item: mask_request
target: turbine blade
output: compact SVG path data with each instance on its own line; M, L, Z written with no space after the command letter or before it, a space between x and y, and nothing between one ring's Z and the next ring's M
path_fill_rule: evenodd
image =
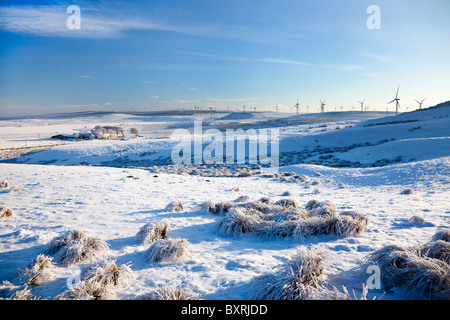
M398 98L398 95L400 86L399 84L397 91L396 98Z
M397 100L395 99L387 103L389 104L394 102L395 101Z

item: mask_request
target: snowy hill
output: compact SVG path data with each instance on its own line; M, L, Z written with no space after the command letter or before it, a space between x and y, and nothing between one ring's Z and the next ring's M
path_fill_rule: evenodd
M141 137L128 136L123 140L97 140L72 142L25 154L0 164L0 203L14 212L9 218L4 209L0 221L0 298L36 297L42 299L53 299L59 296L94 299L92 291L73 290L73 285L93 284L92 271L102 274L101 264L115 260L124 280L102 287L103 298L120 299L142 299L165 287L176 287L208 299L251 299L262 295L261 281L271 278L270 284L283 283L282 271L278 283L273 272L289 264L299 251L317 249L327 257L314 294L307 298L328 297L344 292L343 286L358 297L365 294L369 280L366 262L378 250L392 244L407 252L421 249L425 257L418 257L448 270L448 264L430 256L429 245L445 245L443 240L432 240L438 233L449 229L450 215L448 200L450 193L450 107L445 106L396 116L362 120L346 119L324 123L314 121L298 125L276 126L280 131L280 167L278 172L266 172L257 167L240 168L215 166L196 168L171 166L170 152L179 141L169 138L174 126L183 128L180 116L159 118L124 115L106 115L76 119L24 119L3 121L0 130L3 147L28 143L50 143L44 136L54 133L55 126L66 133L88 130L96 125L122 125L128 132L131 127L141 128ZM411 290L401 282L391 285L384 281L380 289L368 288L366 299L448 299L448 282L444 276L436 287L425 287L423 292ZM176 260L151 259L150 254L157 244L170 243L172 239L184 244ZM165 238L143 243L136 235L163 221L170 226ZM420 275L427 278L418 284L436 284L432 270L424 269ZM183 127L190 130L193 120L208 119L190 115ZM36 269L37 258L47 256L46 268ZM73 230L80 231L78 239L63 238ZM243 170L248 174L226 175L232 170ZM74 256L79 259L72 263L63 263ZM212 120L204 129L215 128ZM57 242L61 248L48 250ZM85 247L86 241L97 246ZM284 124L286 119L273 119Z

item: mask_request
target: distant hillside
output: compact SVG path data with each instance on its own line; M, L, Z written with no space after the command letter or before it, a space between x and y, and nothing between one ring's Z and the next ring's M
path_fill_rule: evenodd
M250 119L254 119L255 117L256 116L252 113L248 112L233 112L221 118L221 120L239 120Z

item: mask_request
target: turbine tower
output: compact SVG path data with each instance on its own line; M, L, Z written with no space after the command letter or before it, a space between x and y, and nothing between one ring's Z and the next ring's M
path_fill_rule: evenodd
M419 104L419 109L422 109L422 106L423 102L427 99L423 99L420 103L418 100L414 100Z
M396 98L389 102L388 104L393 103L395 100L396 104L396 115L398 115L398 110L400 109L400 105L399 103L400 99L398 97L399 89L400 85L399 84L397 91Z
M361 111L365 110L364 109L364 105L365 99L361 102L362 101L358 101L361 105Z
M297 97L297 102L295 106L297 115L299 114L299 105L300 107L299 102Z
M325 104L326 100L322 102L322 100L320 100L321 104L320 111L321 109L322 117L324 116Z

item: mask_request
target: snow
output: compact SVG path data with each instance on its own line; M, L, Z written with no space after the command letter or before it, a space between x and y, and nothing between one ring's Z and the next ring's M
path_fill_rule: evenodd
M233 112L219 119L224 120L237 120L254 119L255 117L255 115L253 113L247 112Z
M120 125L125 127L127 138L123 140L96 140L73 142L20 155L18 159L5 158L0 165L0 180L7 180L11 187L0 190L0 204L14 210L15 217L0 220L0 285L5 280L23 289L24 279L17 274L46 249L45 245L52 239L70 230L80 230L91 236L97 236L109 244L108 258L116 261L118 266L128 263L135 277L130 284L118 292L118 299L132 299L166 285L179 286L210 299L248 299L252 296L255 277L265 274L287 261L302 247L316 246L328 250L331 254L326 273L329 284L340 288L344 285L359 297L368 275L357 271L366 255L388 244L417 245L427 243L437 230L449 227L450 208L448 204L450 193L450 151L449 106L430 110L374 119L341 118L325 124L312 119L310 123L285 125L286 119L276 119L280 124L280 149L282 166L274 176L261 174L243 177L165 173L163 169L156 173L148 167L164 165L177 141L169 138L174 128L192 128L194 120L204 120L204 130L216 126L222 128L235 123L235 119L210 119L210 115L180 116L132 116L124 114L94 115L83 117L57 117L50 119L21 119L0 121L0 140L2 148L22 147L25 141L32 146L58 143L48 138L55 133L69 134L90 129L97 125ZM248 196L251 202L267 196L275 201L290 198L302 207L311 199L332 201L339 211L356 210L369 218L370 224L366 233L355 237L314 236L303 239L292 238L262 238L252 234L229 238L219 233L216 226L223 217L198 208L205 201L233 201L242 196ZM170 237L188 239L191 251L185 262L164 264L147 262L146 253L149 245L140 243L135 236L146 223L164 219L170 222ZM42 299L52 299L66 290L71 268L57 265L57 278L38 286L30 286L34 295ZM401 289L387 292L383 290L369 290L368 298L409 299L407 292ZM285 171L309 177L309 182L291 182L281 179ZM173 201L181 201L185 211L172 212L165 207ZM142 137L132 137L128 132L133 126L140 129ZM268 118L259 118L245 125L257 127ZM424 224L409 222L412 216L423 216ZM84 270L97 261L88 261L77 266ZM317 163L323 155L332 155L327 163ZM372 166L382 159L395 160L400 156L400 160ZM10 298L0 288L0 297ZM9 192L15 186L20 188L20 192ZM411 194L401 194L406 189L413 189ZM342 167L335 165L349 162L348 166Z

